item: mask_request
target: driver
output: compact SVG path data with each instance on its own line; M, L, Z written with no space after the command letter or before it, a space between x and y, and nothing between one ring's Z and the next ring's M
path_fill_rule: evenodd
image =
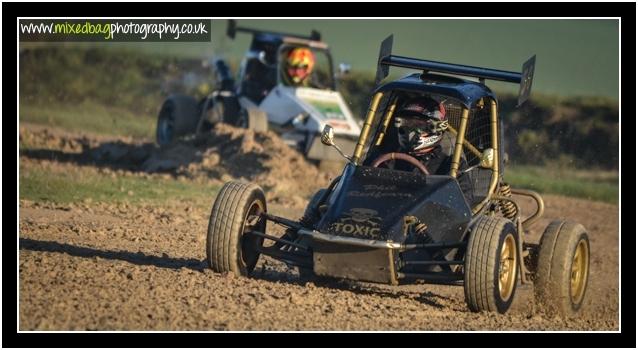
M399 152L406 153L414 157L424 165L430 174L437 175L448 175L451 169L452 157L452 151L454 147L454 138L448 130L448 122L444 105L429 97L422 97L406 101L393 120L398 134ZM469 174L463 172L468 166L462 152L457 179L463 192L470 203L472 203L473 195L472 186ZM395 169L408 165L404 162L395 162Z
M285 65L285 72L284 77L288 85L299 86L308 86L309 82L309 78L313 70L315 63L315 57L312 51L309 48L299 47L297 48L291 49L286 58Z

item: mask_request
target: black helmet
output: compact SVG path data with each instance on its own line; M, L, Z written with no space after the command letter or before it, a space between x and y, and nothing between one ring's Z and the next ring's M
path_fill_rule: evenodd
M448 124L443 104L438 102L431 98L425 97L407 100L397 113L395 120L395 126L398 131L398 136L400 147L409 153L417 154L429 152L432 148L440 142L443 136L443 132L447 130Z

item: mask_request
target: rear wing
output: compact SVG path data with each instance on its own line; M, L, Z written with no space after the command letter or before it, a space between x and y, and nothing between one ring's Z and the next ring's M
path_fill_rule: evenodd
M389 67L392 66L422 70L425 72L431 71L479 78L482 83L486 79L520 84L517 107L522 105L529 97L531 89L535 65L535 54L523 64L521 73L486 68L432 61L399 56L391 54L393 39L392 34L381 43L375 82L377 86L389 73Z
M269 31L265 31L261 30L237 26L237 22L234 20L229 20L226 33L229 38L234 39L237 32L241 32L253 34L267 34L277 36L284 38L294 38L312 41L321 41L321 35L317 30L312 30L310 35L308 36L301 35Z

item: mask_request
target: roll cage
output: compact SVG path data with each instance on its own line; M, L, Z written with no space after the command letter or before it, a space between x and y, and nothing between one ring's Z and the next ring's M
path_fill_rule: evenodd
M381 85L376 88L366 116L360 136L352 156L353 162L358 165L362 165L372 149L381 145L388 133L401 93L408 93L435 96L440 96L439 101L443 101L446 108L449 122L449 131L456 137L452 154L451 169L449 175L454 178L458 177L462 154L467 160L471 169L477 201L470 203L474 216L483 210L493 197L498 195L498 186L502 179L504 151L501 146L502 124L498 115L498 104L496 96L485 84L485 79L496 80L520 84L519 97L519 105L525 102L529 96L534 71L535 55L523 65L522 73L513 72L445 63L392 55L391 50L393 37L391 35L382 43L378 60L377 85L388 75L390 66L422 70L424 72L409 75L401 79ZM493 159L490 167L484 168L478 166L485 152L490 149ZM479 78L479 82L470 81L452 76L430 73L434 72Z

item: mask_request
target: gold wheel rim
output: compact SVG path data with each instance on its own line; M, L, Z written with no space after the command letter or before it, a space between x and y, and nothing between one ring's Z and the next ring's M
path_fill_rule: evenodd
M252 225L248 222L250 217L253 215L257 215L264 211L260 201L256 200L251 203L243 225L241 238L242 242L240 251L241 253L241 260L244 265L248 265L252 264L252 261L248 261L248 259L254 259L254 256L251 254L256 247L262 243L263 239L257 236L251 235L246 235L246 231L253 229L259 224L257 223ZM247 238L250 241L246 242Z
M585 240L580 240L576 248L572 262L571 269L570 284L570 288L572 303L579 304L583 298L588 275L589 253L589 248Z
M516 243L513 235L509 234L505 239L502 246L500 254L499 277L499 292L502 300L508 300L514 290L517 264Z

